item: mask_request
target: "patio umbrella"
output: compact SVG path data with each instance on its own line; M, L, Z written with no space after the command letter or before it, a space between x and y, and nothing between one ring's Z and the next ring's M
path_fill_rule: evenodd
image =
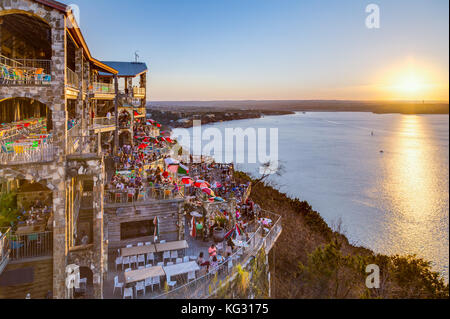
M159 218L157 217L155 217L153 222L154 224L154 241L156 242L159 236Z
M189 177L183 177L182 179L182 183L186 185L191 185L193 184L193 180Z
M194 211L190 213L191 216L199 218L203 217L202 214L198 213L200 212Z
M178 169L178 165L174 164L168 166L168 171L170 171L170 172L175 174L176 172L177 174Z
M191 237L195 238L196 236L196 228L195 217L192 217L191 224L191 229L190 233Z
M163 161L165 161L166 165L169 165L167 166L177 164L178 166L179 162L178 161L172 158L167 158Z
M210 185L209 183L203 180L197 180L194 185L195 187L202 188L209 187Z
M202 188L202 192L203 192L213 197L215 197L215 195L213 191L212 190L212 189L205 187L206 188Z
M224 199L220 197L216 197L213 199L217 202L224 202Z
M215 182L212 184L212 188L218 188L222 187L222 184L218 183L219 182Z
M180 175L187 175L189 172L189 168L182 164L179 164L178 167L177 173Z

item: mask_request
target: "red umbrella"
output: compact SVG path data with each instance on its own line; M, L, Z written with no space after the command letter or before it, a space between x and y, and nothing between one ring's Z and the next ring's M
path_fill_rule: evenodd
M213 191L209 188L205 187L207 188L202 188L202 192L203 192L213 197L215 197L215 195Z
M164 178L167 178L169 175L170 174L166 171L164 171L162 175L163 175Z
M210 184L207 182L203 180L197 180L194 185L196 187L201 188L210 187Z
M182 183L186 185L191 185L193 184L193 180L189 177L183 177L182 179Z

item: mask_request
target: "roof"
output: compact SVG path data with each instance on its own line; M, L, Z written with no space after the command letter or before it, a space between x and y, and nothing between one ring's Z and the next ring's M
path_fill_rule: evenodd
M63 13L67 16L69 20L73 27L67 28L69 33L72 37L77 46L82 47L87 58L97 67L105 71L113 74L117 74L117 70L104 64L92 56L87 45L79 27L77 22L74 17L71 10L70 6L57 1L51 0L33 0L36 2L54 9L59 11Z
M102 63L118 71L120 73L116 74L120 77L134 77L148 71L147 65L145 63L141 62L128 62L108 61L102 61ZM111 76L111 74L109 73L103 72L99 72L100 75L107 76Z
M68 7L67 5L57 1L51 0L34 0L37 2L47 6L55 9L62 12L67 12Z

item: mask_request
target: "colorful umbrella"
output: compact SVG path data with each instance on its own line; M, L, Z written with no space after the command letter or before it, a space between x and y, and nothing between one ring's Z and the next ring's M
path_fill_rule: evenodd
M215 182L212 184L212 188L218 188L222 187L222 184L218 183L219 182Z
M178 169L177 173L180 175L187 175L189 172L189 168L183 165L184 164L180 164L178 165Z
M193 184L193 180L189 177L183 177L182 179L182 183L186 185L191 185Z
M210 187L210 184L207 182L203 180L197 180L194 185L196 187L201 188Z
M177 174L178 169L178 165L169 165L168 167L168 171L170 171L170 172L175 174L176 172Z
M220 197L216 197L213 199L217 202L224 202L224 199Z
M190 233L191 237L195 238L196 236L196 228L195 217L192 217L191 224L191 229Z
M202 188L202 192L203 192L213 197L215 197L215 195L213 191L209 188L205 187L206 188Z

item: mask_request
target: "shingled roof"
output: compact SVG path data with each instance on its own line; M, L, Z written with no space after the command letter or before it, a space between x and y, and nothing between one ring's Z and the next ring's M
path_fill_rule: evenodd
M147 65L145 63L141 62L128 62L108 61L103 61L101 62L116 70L119 72L118 75L120 77L134 77L148 71ZM112 74L104 72L99 72L100 75L107 76L111 76Z

